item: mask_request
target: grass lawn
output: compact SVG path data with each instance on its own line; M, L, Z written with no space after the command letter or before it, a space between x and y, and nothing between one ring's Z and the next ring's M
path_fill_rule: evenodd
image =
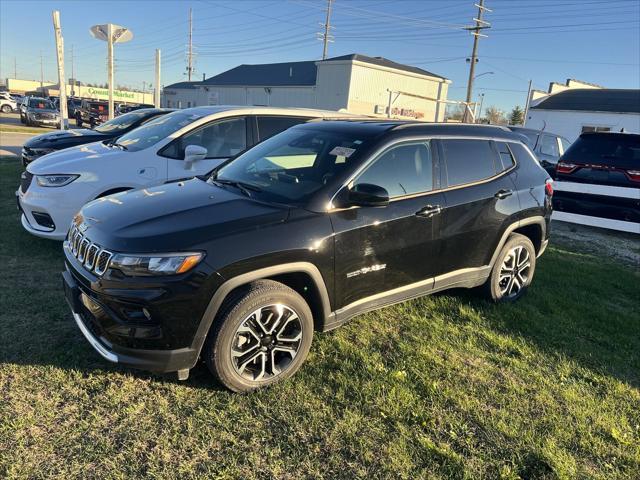
M442 294L405 303L359 317L333 333L317 335L308 360L296 377L273 388L248 395L231 394L217 386L201 364L185 382L110 365L95 353L74 325L61 291L62 250L59 243L34 238L21 230L14 195L21 170L17 160L3 159L0 168L0 478L281 478L285 479L420 478L550 478L640 479L640 273L627 266L553 245L539 262L534 283L527 296L515 304L495 306L465 291Z

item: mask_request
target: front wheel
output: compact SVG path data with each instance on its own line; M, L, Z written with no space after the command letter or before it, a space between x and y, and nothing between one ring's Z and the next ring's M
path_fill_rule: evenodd
M225 301L207 339L203 352L203 357L208 367L224 386L235 392L247 392L270 385L293 375L300 367L308 354L313 336L313 319L309 306L298 293L281 283L269 280L260 280L252 283L232 293Z
M488 296L495 302L508 302L516 300L525 294L533 278L536 262L536 254L534 246L529 238L520 234L512 234L507 241L500 252L485 286Z
M2 112L5 113L11 113L13 109L12 108L11 106L7 105L3 105L1 109Z

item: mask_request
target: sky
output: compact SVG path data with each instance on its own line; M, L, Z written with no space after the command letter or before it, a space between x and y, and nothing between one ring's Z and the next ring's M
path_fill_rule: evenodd
M283 62L321 59L322 43L317 37L325 18L327 0L222 0L54 1L0 0L0 78L13 77L15 68L18 78L39 80L41 54L45 80L57 81L54 37L51 14L55 8L60 11L66 53L65 66L67 78L71 77L72 53L75 76L84 83L106 83L106 44L90 36L89 27L110 22L132 29L134 40L115 46L116 83L137 89L154 82L154 57L156 47L162 50L162 86L185 80L189 8L193 8L193 50L195 54L195 81L215 75L240 64ZM484 17L491 25L479 42L476 74L483 74L475 80L474 100L484 93L484 108L493 105L507 112L516 105L525 106L529 79L536 89L547 90L549 83L573 78L613 88L640 88L640 0L484 0L490 10ZM464 27L471 25L478 12L473 0L334 0L331 21L333 41L329 46L329 57L355 53L385 57L394 61L416 66L450 79L449 99L464 100L473 38Z

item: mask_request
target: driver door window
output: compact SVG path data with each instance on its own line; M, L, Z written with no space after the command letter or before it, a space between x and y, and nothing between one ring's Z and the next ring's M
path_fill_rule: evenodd
M242 151L247 147L246 128L246 121L244 117L237 117L216 121L205 126L190 132L177 139L164 153L167 156L177 159L184 159L184 153L187 146L192 145L202 146L207 149L207 159L222 158L228 158L234 156Z
M375 160L358 178L354 183L359 184L365 183L377 185L387 190L390 198L405 196L433 190L433 164L430 145L428 141L423 142L402 144L391 148Z

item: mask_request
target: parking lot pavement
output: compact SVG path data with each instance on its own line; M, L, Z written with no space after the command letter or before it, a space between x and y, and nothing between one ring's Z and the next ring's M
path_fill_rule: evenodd
M3 113L0 113L0 127L6 125L12 127L16 127L33 129L42 130L42 132L45 132L53 130L53 128L39 127L27 127L20 122L19 115L18 113L11 113L7 114ZM77 128L76 124L75 119L69 119L69 124L70 128Z
M0 131L0 156L20 156L21 149L24 142L35 135L34 133L26 133L4 132Z

